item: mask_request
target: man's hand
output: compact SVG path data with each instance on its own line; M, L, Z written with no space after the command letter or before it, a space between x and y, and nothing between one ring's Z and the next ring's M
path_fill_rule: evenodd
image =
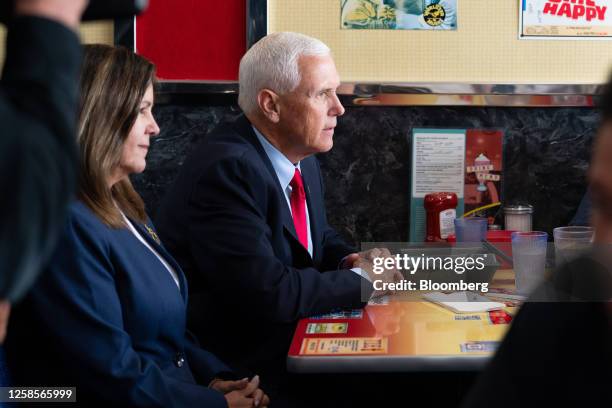
M343 261L342 268L349 268L360 267L354 264L360 260L373 262L374 258L378 257L382 257L391 256L391 255L387 248L375 248L357 253L352 253L346 256Z
M6 331L10 314L11 307L9 302L3 299L0 303L0 344L3 343L6 335Z
M79 26L81 17L90 0L17 0L15 6L15 13L18 15L30 15L44 17L61 23L76 31Z
M379 258L384 258L393 257L387 248L374 248L369 250L350 254L344 259L343 267L348 268L360 268L368 273L370 280L382 280L386 282L398 282L404 278L396 268L388 269L385 268L383 273L379 274L374 274L373 267L374 259Z
M394 268L390 269L384 268L381 274L374 273L374 259L379 258L387 258L392 256L387 248L374 248L369 250L358 253L349 254L345 259L343 267L347 268L360 268L367 273L371 281L380 280L386 283L397 282L401 281L403 277L399 271ZM385 291L375 291L372 295L372 297L376 297L393 294L394 292L387 290Z
M214 382L211 386L212 388L225 393L225 397L229 408L241 408L266 407L269 405L270 401L268 397L259 387L259 376L254 376L252 380L248 383L245 379L237 381L220 381ZM228 390L224 392L220 389L214 387L223 382L222 388Z
M341 265L339 266L343 269L349 269L355 267L354 264L360 257L358 253L351 253L344 258Z

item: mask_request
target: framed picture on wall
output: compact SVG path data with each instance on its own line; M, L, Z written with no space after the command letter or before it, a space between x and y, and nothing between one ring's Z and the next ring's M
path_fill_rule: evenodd
M457 0L342 0L340 4L341 24L342 29L360 29L415 30L457 30Z

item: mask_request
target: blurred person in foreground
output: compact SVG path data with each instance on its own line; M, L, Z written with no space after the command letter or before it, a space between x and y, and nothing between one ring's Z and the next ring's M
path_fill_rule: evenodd
M589 174L589 190L593 205L592 224L595 230L594 244L592 250L556 268L551 277L532 293L517 314L508 333L485 371L481 375L465 401L464 407L592 406L612 406L612 394L609 388L612 383L612 154L612 77L603 94L600 107L602 120L596 139Z
M15 310L6 344L9 367L14 375L15 385L77 386L77 402L84 406L115 403L132 407L241 407L266 406L270 400L258 387L259 378L229 381L233 373L212 354L200 348L186 328L187 283L179 266L160 242L146 214L143 201L131 184L128 175L144 171L151 138L160 132L153 116L155 68L150 62L126 49L100 45L86 46L80 84L81 97L78 142L81 158L79 177L78 200L71 204L68 217L57 248L48 267L26 298Z
M3 193L0 202L0 344L3 340L10 311L10 304L20 299L33 282L54 248L75 186L77 157L75 146L78 72L81 60L81 48L77 32L81 15L88 4L88 0L16 0L14 17L7 27L6 57L0 87L0 123L2 127L0 138L0 189Z

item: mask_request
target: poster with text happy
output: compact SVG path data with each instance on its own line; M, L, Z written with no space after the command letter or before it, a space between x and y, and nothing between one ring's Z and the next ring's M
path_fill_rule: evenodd
M519 39L541 39L545 40L556 39L612 39L612 15L610 9L612 5L612 0L520 0L520 18Z

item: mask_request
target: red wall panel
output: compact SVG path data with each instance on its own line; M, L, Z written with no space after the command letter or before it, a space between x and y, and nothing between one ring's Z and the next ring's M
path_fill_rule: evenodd
M148 58L157 65L158 77L163 80L237 80L239 61L246 49L246 2L242 0L151 0L148 10L136 20L136 49L138 53Z

